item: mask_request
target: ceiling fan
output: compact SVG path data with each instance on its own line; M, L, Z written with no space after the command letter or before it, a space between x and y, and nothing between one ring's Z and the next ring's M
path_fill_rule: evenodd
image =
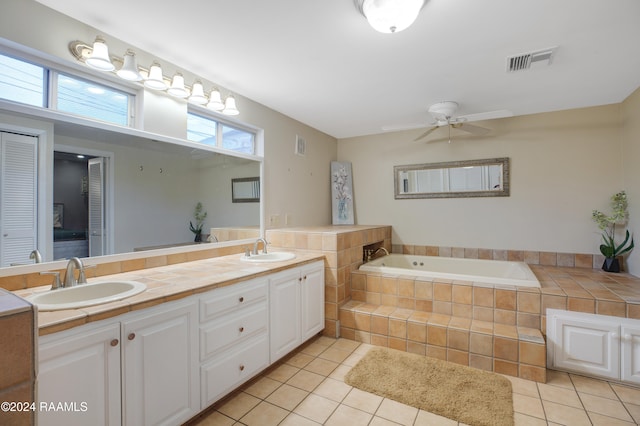
M451 140L451 128L458 129L479 136L489 133L490 129L470 124L470 122L500 118L509 117L513 115L512 111L504 110L499 110L480 113L470 114L462 116L455 116L458 106L458 102L448 101L443 101L430 106L428 111L434 119L429 125L428 129L413 141L421 140L436 130L441 127L447 126L449 131L449 143ZM389 126L388 130L392 130Z

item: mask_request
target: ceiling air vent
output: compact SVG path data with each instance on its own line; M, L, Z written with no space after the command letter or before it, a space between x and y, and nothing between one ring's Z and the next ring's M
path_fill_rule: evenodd
M557 48L557 47L547 48L547 49L515 55L507 57L507 72L512 72L530 69L532 65L536 63L546 63L546 65L550 65L553 57Z

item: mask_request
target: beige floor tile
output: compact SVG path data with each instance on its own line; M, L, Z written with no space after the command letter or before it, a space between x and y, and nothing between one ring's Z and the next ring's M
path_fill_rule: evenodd
M327 378L317 387L314 389L313 393L335 401L337 402L341 402L351 390L353 388L342 381L329 378Z
M264 399L279 387L283 384L278 381L272 379L268 377L262 377L244 389L244 393L245 392L258 398Z
M280 382L284 383L296 374L301 369L286 364L282 364L272 371L267 374L267 377Z
M306 418L294 413L290 413L283 421L279 426L317 426L321 424Z
M314 342L302 348L301 352L315 357L327 349L327 346Z
M585 393L595 395L606 398L618 400L619 399L607 381L605 381L572 374L570 376L576 390L580 393Z
M366 355L364 354L356 353L354 352L343 361L342 364L345 365L353 367L354 366Z
M419 409L385 398L376 412L375 415L398 423L404 425L412 425L416 419Z
M336 402L314 394L310 394L294 409L294 413L298 414L319 423L324 423L335 410L340 405Z
M358 354L365 355L368 351L374 347L375 346L370 344L364 343L360 343L360 344L353 352Z
M340 405L332 414L324 424L327 426L367 426L372 418L373 415L345 405Z
M506 378L511 381L512 385L512 391L519 394L539 398L539 393L537 383L532 381L526 380L516 377L505 375L502 376Z
M316 358L310 355L300 352L295 355L286 361L286 364L299 368L303 368L311 362L316 359Z
M217 411L212 413L208 416L200 421L195 425L199 426L230 426L234 424L235 420L228 417Z
M628 422L596 413L588 413L589 416L594 426L632 426L637 424L633 422Z
M347 351L339 349L332 347L330 347L324 351L320 354L318 356L323 359L329 360L338 363L342 363L345 359L351 355L351 351Z
M560 424L574 426L590 426L591 422L584 410L559 404L549 401L543 401L544 410L548 421Z
M381 404L384 398L380 396L376 395L353 388L341 403L363 411L373 414L377 411Z
M374 416L372 420L369 425L370 426L396 426L399 424L380 417Z
M580 397L587 412L592 412L615 418L625 421L634 421L626 411L622 403L618 400L614 400L593 395L584 393L579 393Z
M324 376L308 371L304 370L299 370L294 376L289 379L286 383L309 392L313 391L325 378Z
M514 420L515 426L546 426L547 422L540 418L533 417L523 414L515 412L514 415Z
M285 384L284 384L266 398L267 402L285 409L291 411L309 394L307 391Z
M547 370L546 384L549 385L558 386L570 389L574 389L573 383L572 383L568 373L558 371L554 370Z
M344 380L344 376L350 371L351 367L349 366L343 365L339 365L329 376L329 377L337 380Z
M457 426L458 422L423 410L419 410L417 417L415 421L414 426Z
M611 384L612 388L622 402L629 403L640 404L640 388L633 388L628 386L617 384Z
M263 401L255 407L248 413L240 419L241 423L248 426L277 426L289 413L289 411L271 404L267 402Z
M514 393L513 395L514 411L526 415L542 419L545 419L545 415L541 400L538 398Z
M347 339L337 339L325 336L321 336L315 340L314 343L316 343L320 345L328 347L333 345L342 340L349 342L355 343L357 347L357 342L351 341Z
M542 400L549 401L577 408L583 408L583 407L577 392L572 389L567 389L560 387L538 383L538 387Z
M638 405L630 403L624 403L625 406L627 410L631 415L636 423L640 425L640 405Z
M241 392L218 408L218 411L227 416L237 420L241 418L252 409L261 402L258 398L243 392Z
M352 352L357 349L360 345L360 344L361 343L350 340L342 338L338 338L340 339L333 341L336 342L331 345L331 346L336 349L344 350L345 351Z
M325 376L329 376L340 364L335 362L320 358L316 358L306 365L304 369L311 372Z

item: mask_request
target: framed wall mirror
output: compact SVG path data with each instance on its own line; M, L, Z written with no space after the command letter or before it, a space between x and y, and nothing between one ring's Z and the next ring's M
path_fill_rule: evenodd
M498 197L511 195L509 182L510 172L509 157L496 158L447 162L394 166L394 187L395 199L438 198L484 197Z
M259 177L249 177L247 178L236 178L232 179L232 203L256 202L260 202L260 182Z

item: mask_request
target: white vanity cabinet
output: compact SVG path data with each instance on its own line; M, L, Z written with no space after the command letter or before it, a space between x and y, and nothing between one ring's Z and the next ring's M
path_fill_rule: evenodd
M549 367L635 383L640 383L640 320L549 309L547 313L547 347Z
M268 292L268 278L258 278L246 282L213 290L200 297L200 357L201 409L206 408L261 371L269 365L269 336L268 321L269 317Z
M121 425L120 323L118 323L97 326L93 324L39 338L38 360L37 395L38 410L36 412L38 425ZM71 404L69 410L57 410L59 402ZM40 409L41 404L47 409Z
M198 306L192 298L186 303L179 301L174 304L166 304L150 309L145 313L126 320L121 323L122 348L122 359L123 425L173 425L182 423L192 417L200 411L199 397L197 319Z
M83 425L94 424L117 425L173 425L182 423L200 412L198 393L197 304L194 299L189 298L103 321L98 324L90 324L39 338L39 370L37 380L37 400L41 403L75 403L75 411L38 412L38 425ZM87 408L83 412L83 401Z
M324 263L320 261L272 275L269 280L270 302L270 354L272 363L278 360L324 328Z

